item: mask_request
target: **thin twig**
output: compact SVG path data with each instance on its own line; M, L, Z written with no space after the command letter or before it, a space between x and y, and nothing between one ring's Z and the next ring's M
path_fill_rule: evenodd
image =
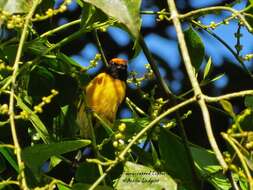
M95 23L95 24L90 26L86 28L82 28L76 32L66 37L59 42L55 44L54 44L45 51L41 53L42 54L38 56L30 62L34 63L38 62L41 58L41 57L46 55L50 52L65 45L78 38L86 33L90 32L95 29L99 29L98 28L107 26L112 24L117 21L114 19L113 21L113 19L102 23Z
M8 180L3 180L0 182L0 186L10 185L14 184L12 185L17 185L18 187L19 183L18 181Z
M15 111L14 113L15 107L15 95L16 79L19 68L20 58L21 60L22 50L28 33L27 31L29 24L30 21L37 6L39 2L39 0L35 0L25 20L24 28L23 28L19 44L13 67L13 70L11 84L11 92L9 102L9 115L11 130L12 138L14 143L18 166L19 166L20 178L20 185L21 189L29 189L27 185L26 180L24 169L24 164L21 157L21 150L17 135L15 123Z
M195 10L191 11L187 13L178 15L179 20L180 19L183 19L189 17L191 17L198 14L203 13L215 11L219 10L224 11L228 11L233 13L233 17L238 17L246 27L247 29L250 33L253 32L253 30L249 23L248 22L244 17L242 14L244 12L250 9L252 7L250 6L249 6L244 9L240 11L237 10L230 7L224 6L214 6L212 7L208 7ZM174 19L172 17L172 15L170 19Z
M15 149L15 146L14 146L10 144L0 144L0 148L5 148L3 147L8 148Z
M208 102L219 102L221 100L226 99L230 99L239 97L243 97L249 95L253 95L253 90L243 90L245 91L241 91L227 94L216 97L211 97L204 95L204 99Z
M80 23L81 21L81 19L77 19L79 20L75 20L71 22L65 24L53 29L46 32L40 35L40 37L47 37L53 35L55 33L65 29L69 27Z
M238 157L239 158L243 168L246 174L248 181L250 189L251 190L253 189L253 182L252 177L250 171L247 166L247 164L244 158L244 157L233 141L233 138L229 136L229 135L225 133L221 133L222 137L230 144L235 151Z
M105 54L103 50L102 45L100 42L97 30L96 28L93 32L94 34L97 46L102 58L102 60L106 67L107 66L109 65L106 58Z
M148 61L155 75L159 85L165 93L167 97L168 96L171 99L174 95L169 88L165 81L161 76L160 72L156 63L151 53L150 53L148 48L142 36L140 34L139 42Z
M203 95L201 90L199 84L192 66L189 54L184 37L184 36L179 19L179 17L174 0L167 0L170 10L172 19L176 30L180 48L184 62L190 81L194 90L194 93L197 99L202 112L203 117L206 131L207 133L208 139L212 148L216 155L217 159L224 170L226 171L228 167L225 161L214 137L211 124L209 112Z
M149 116L140 108L131 100L129 99L131 98L126 97L126 102L129 106L134 108L138 113L144 116Z
M247 68L242 59L226 42L216 34L212 31L206 28L201 24L193 20L191 20L192 23L197 26L201 28L211 35L216 39L230 51L240 64L245 72L252 78L253 78L253 75L249 69Z
M172 92L169 87L169 86L161 76L158 66L153 58L153 57L146 44L142 36L140 34L139 42L148 61L155 75L159 85L169 100L170 100L171 106L173 106L177 105L177 98ZM197 178L198 178L196 170L195 165L193 158L191 154L190 148L188 142L187 136L184 127L183 123L181 120L180 115L181 114L176 111L176 121L178 125L179 126L183 141L184 147L186 151L187 155L187 159L188 159L191 166L191 168L193 172L193 178L194 184L196 187L197 189L197 183L198 185Z

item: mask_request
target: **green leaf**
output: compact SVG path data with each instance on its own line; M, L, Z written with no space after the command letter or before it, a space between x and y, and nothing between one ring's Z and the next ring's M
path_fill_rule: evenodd
M63 160L61 159L60 158L56 156L52 156L50 159L49 171L53 168L57 166L59 164L61 164L59 163Z
M57 186L58 189L61 190L72 190L70 188L60 183L58 183Z
M79 183L75 183L72 187L72 190L87 190L92 186L89 184ZM108 186L100 185L96 187L95 190L112 190L114 189Z
M201 38L197 32L191 27L188 28L188 29L184 31L184 35L186 43L189 53L192 64L197 72L198 72L203 60L205 53L205 48Z
M127 138L131 138L136 132L138 132L147 125L149 124L150 120L149 118L145 117L141 118L125 118L120 120L120 123L125 123L126 125L126 129L124 133Z
M101 23L106 21L107 19L108 21L108 17L104 12L90 4L86 3L82 3L82 8L81 25L83 27L87 27L92 25L93 24L97 22L101 22Z
M240 128L244 131L252 131L253 121L253 110L250 108L246 108L246 109L241 112L241 113L236 116L236 122L239 123Z
M213 82L217 80L218 80L224 76L224 73L220 73L222 74L219 74L210 81Z
M25 43L24 47L24 51L29 54L37 55L41 55L41 53L46 51L48 48L49 47L45 44L48 43L46 39L44 38L37 38L35 39Z
M209 76L213 66L211 56L208 60L208 62L207 62L204 70L204 74L203 79L205 79Z
M154 166L159 166L161 163L159 159L157 151L154 146L152 142L151 143L151 149L152 155Z
M98 168L96 164L90 163L86 163L88 162L84 163L80 164L80 165L77 169L76 173L75 174L75 179L77 182L86 183L90 183L92 184L99 176Z
M44 162L53 156L58 156L65 153L73 151L86 146L92 143L88 140L73 140L71 141L65 141L56 143L46 144L40 144L25 148L22 152L22 158L24 159L25 163L33 172L36 175L40 173L40 168Z
M11 14L16 13L27 13L30 9L32 5L33 1L31 0L0 0L0 11L5 11Z
M253 96L246 96L244 101L244 105L249 108L253 109Z
M249 0L250 3L253 7L253 0Z
M234 118L235 118L235 115L232 104L228 101L226 100L221 100L220 103L224 110L228 113L229 113L230 116Z
M15 60L17 49L18 45L16 44L10 44L6 45L2 47L2 51L5 57L4 57L7 61L8 59L8 63L13 63Z
M136 155L138 162L147 166L151 166L155 164L154 163L153 161L154 161L152 157L152 154L151 153L144 150L138 146L137 145L133 145L131 149Z
M247 17L249 16L245 17L245 18L251 27L253 26L253 18L251 17ZM251 7L244 12L251 15L253 14L253 7ZM249 0L246 5L246 7L251 6L253 5L253 0Z
M2 155L0 153L0 173L4 172L6 169L7 168L6 165L5 161Z
M20 97L17 97L17 103L20 108L25 111L29 114L29 121L31 122L35 129L38 133L43 141L46 143L50 142L50 136L47 130L47 129L38 116L27 106L25 104Z
M19 170L15 156L11 151L9 148L2 147L1 149L0 147L0 152L3 156L18 174Z
M177 189L177 185L175 181L167 174L164 172L156 172L153 168L130 162L129 161L125 163L124 170L121 176L116 183L115 189L125 190L140 189L146 190L150 189L155 190L162 190L160 189L169 190L175 190Z
M39 6L37 6L36 13L40 14L41 15L45 14L46 11L50 8L54 9L53 8L55 4L55 0L45 0L41 1L41 2Z
M140 10L141 0L91 0L85 0L83 1L93 5L100 9L106 14L117 19L127 27L131 33L135 38L138 38L140 27Z
M58 53L57 55L57 59L65 64L67 64L71 66L77 67L79 69L83 69L83 67L78 63L74 60L68 56L62 53Z
M182 186L186 186L189 190L195 190L193 183L193 176L192 171L190 165L191 164L186 158L187 153L184 147L184 146L176 136L169 133L162 128L161 129L161 130L158 142L159 144L159 151L161 155L161 162L164 162L164 167L167 172L174 178L180 179L184 185Z
M192 156L195 163L196 168L202 178L212 184L216 189L229 190L231 187L229 180L223 175L221 166L219 164L214 153L211 151L198 146L193 144L189 144ZM193 187L189 187L189 180L187 186L187 177L182 174L184 170L184 166L188 163L185 158L185 152L183 149L183 143L181 138L175 135L169 131L162 130L162 134L159 139L159 143L162 140L167 142L166 146L162 147L166 150L161 150L161 155L163 160L165 157L165 167L171 171L180 175L179 178L182 182L185 189L190 189ZM188 165L185 169L187 169L185 172L191 172L187 170L189 169ZM180 165L184 165L181 168ZM177 169L177 172L173 171ZM161 145L159 144L159 148Z
M217 188L215 189L229 190L231 187L231 185L229 181L222 173L222 169L218 162L214 153L213 152L197 146L191 146L190 149L197 168L200 173L201 176L215 187Z
M37 104L41 102L41 98L44 96L47 96L52 93L50 93L51 89L53 89L55 84L55 78L53 74L47 68L40 66L35 66L30 73L30 78L28 86L28 95L31 96L32 96L34 103Z

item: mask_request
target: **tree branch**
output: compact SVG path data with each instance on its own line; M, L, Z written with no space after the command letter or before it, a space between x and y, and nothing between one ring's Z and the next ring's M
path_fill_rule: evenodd
M15 99L15 95L16 79L19 68L20 58L21 60L22 51L28 32L27 32L29 24L30 21L34 13L39 2L39 0L35 0L27 16L26 17L24 27L22 31L22 32L18 48L13 67L13 70L11 84L11 92L9 102L9 115L11 130L12 138L14 143L16 156L18 165L19 166L20 184L21 189L27 190L29 189L27 185L26 180L24 169L24 164L21 157L21 148L18 139L15 123L15 105L14 101Z
M193 88L195 96L197 99L202 112L202 114L204 121L205 127L207 134L209 142L220 164L225 172L228 168L228 167L225 161L214 137L211 124L209 112L207 106L205 102L204 95L203 95L193 69L190 58L189 54L184 37L184 36L179 19L179 17L174 0L167 0L170 9L171 15L172 20L176 30L180 49L181 51L184 62L187 72L189 78Z

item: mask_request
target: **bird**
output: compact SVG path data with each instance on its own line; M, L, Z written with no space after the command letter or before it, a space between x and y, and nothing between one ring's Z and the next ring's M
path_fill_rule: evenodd
M83 90L85 98L84 103L80 107L79 111L77 118L78 125L79 123L81 136L88 137L90 132L88 127L86 111L88 107L92 112L94 112L100 117L104 120L113 124L116 118L117 112L120 105L124 100L126 93L126 82L128 74L127 73L127 60L119 58L114 58L109 61L108 65L105 70L94 77Z

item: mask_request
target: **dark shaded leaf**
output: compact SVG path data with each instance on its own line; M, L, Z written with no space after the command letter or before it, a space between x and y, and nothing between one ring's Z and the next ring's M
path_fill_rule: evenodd
M16 159L14 153L12 153L10 149L3 147L1 149L0 147L0 152L3 156L18 174L19 170Z
M25 148L22 152L22 158L24 159L25 163L32 171L35 175L40 173L40 168L44 162L50 158L52 156L56 156L69 152L73 151L86 146L92 143L88 140L73 140L71 141L65 141L56 143L46 144L40 144Z
M25 43L24 47L24 51L29 54L38 55L40 55L48 49L48 48L47 44L46 46L47 40L43 38L37 38L35 39Z
M6 165L5 161L2 155L0 153L0 173L4 172L6 169L7 168Z
M253 113L252 109L246 108L248 109L243 110L240 114L237 115L236 119L240 126L243 131L252 131L253 121Z
M17 104L22 110L26 111L29 115L29 121L31 122L35 129L38 133L44 142L48 143L49 141L50 143L50 136L47 130L47 129L38 116L26 105L25 104L19 96L17 99Z
M189 189L193 190L195 189L193 183L193 176L189 161L186 159L187 155L186 151L183 145L176 136L172 135L163 129L161 129L161 131L158 142L159 144L159 149L161 156L161 161L164 162L164 167L168 173L169 174L174 178L177 178L181 180L184 186L185 186Z
M47 96L52 93L50 93L51 89L53 89L55 84L55 78L53 74L47 69L44 67L40 66L36 66L31 72L30 74L30 78L28 86L28 95L32 96L35 104L40 103L41 101L41 97L46 96Z
M45 14L45 13L49 8L53 8L55 4L55 0L43 0L42 2L41 0L40 6L37 7L36 12L37 13L41 15Z
M95 23L98 22L105 22L108 18L108 17L104 12L90 4L82 2L82 8L81 25L82 27L86 27L90 26Z
M197 32L191 27L188 28L188 29L184 31L184 35L187 46L190 56L191 61L194 68L195 68L196 72L198 72L203 60L205 53L205 48L201 38Z
M244 105L249 108L253 109L253 96L246 96L244 101Z
M78 168L75 175L75 180L78 182L91 184L99 177L98 166L96 164L90 163L82 163Z
M81 183L77 183L73 185L72 189L75 190L87 190L92 186L89 184ZM95 190L112 190L114 189L108 186L104 186L100 185L96 187Z
M169 173L173 173L177 174L182 181L181 188L184 189L194 189L191 185L189 188L190 181L189 176L184 175L184 166L190 173L189 166L186 166L187 163L185 151L183 147L183 143L180 137L177 136L170 132L162 130L161 136L159 139L159 144L161 140L167 142L166 147L160 152L163 160L165 155L166 157L165 163L164 167L167 168ZM223 175L221 166L219 164L214 153L213 152L200 147L190 143L190 148L193 159L195 163L196 168L202 178L212 184L216 189L229 190L231 187L229 180ZM173 176L175 175L170 174Z

